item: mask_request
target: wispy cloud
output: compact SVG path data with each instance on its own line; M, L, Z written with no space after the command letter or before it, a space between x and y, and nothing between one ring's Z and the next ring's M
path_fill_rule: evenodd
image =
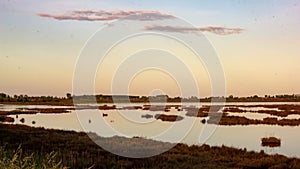
M110 21L120 19L127 20L148 21L152 21L170 19L174 19L175 16L168 14L162 13L158 11L131 10L129 11L119 10L115 11L95 10L76 10L68 13L62 14L57 15L53 14L38 13L37 15L41 17L51 18L59 20L67 20L90 21ZM237 34L241 33L245 30L241 28L229 28L220 26L194 27L167 26L157 25L151 25L144 28L146 30L152 30L166 32L192 33L201 32L209 32L220 35L224 35Z
M98 11L90 10L77 10L64 14L57 15L51 14L47 14L41 13L37 14L38 16L43 17L51 18L59 20L65 20L96 21L107 21L119 19L129 20L148 21L162 20L167 19L171 19L175 18L174 16L167 14L161 13L157 11L144 11L140 10L126 11L106 11L102 10Z
M157 25L153 25L151 26L147 26L143 29L148 30L152 30L166 32L171 32L186 33L190 33L205 32L209 32L220 35L241 34L239 33L241 33L245 30L241 28L229 28L220 26L216 26L198 27L190 27L172 26L165 26Z
M199 28L200 30L205 32L205 31L221 35L239 34L243 32L245 30L241 28L230 28L219 26L206 26L208 27L203 27Z

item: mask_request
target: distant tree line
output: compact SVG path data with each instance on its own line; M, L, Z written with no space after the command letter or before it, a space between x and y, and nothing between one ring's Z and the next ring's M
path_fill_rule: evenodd
M239 97L231 95L227 97L222 96L220 97L211 97L199 98L194 96L186 98L176 97L169 97L168 95L146 96L139 96L117 95L84 95L76 96L69 93L66 94L66 97L46 96L37 96L19 95L15 95L11 96L4 93L0 93L0 103L11 103L9 102L16 103L55 103L72 104L73 100L84 103L96 100L99 103L106 103L125 102L129 101L130 102L185 102L211 102L212 100L217 101L236 102L300 102L300 95L293 94L275 95L274 96L268 95L263 96L263 97L256 95L245 97Z
M64 97L48 96L35 96L21 95L15 95L11 96L4 93L0 93L0 102L59 102L67 99Z

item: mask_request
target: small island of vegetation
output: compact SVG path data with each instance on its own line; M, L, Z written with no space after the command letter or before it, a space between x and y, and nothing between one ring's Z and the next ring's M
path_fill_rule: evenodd
M279 147L281 144L281 140L275 137L265 137L267 138L262 138L261 140L261 144L262 146L273 147Z

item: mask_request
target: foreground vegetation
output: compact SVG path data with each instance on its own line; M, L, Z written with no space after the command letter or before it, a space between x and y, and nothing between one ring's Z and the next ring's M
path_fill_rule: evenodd
M0 168L3 169L37 169L35 168L42 169L67 169L67 167L64 167L57 157L57 153L52 152L52 153L47 154L43 157L39 157L35 154L33 153L29 155L28 153L24 154L22 151L21 145L19 148L14 151L12 150L6 150L5 151L3 147L0 147Z
M184 144L179 144L165 153L153 157L142 159L126 158L109 153L98 146L84 133L80 133L71 131L47 130L42 128L33 128L21 125L16 125L0 124L0 147L2 147L0 153L1 168L5 168L14 165L19 166L18 162L26 165L30 168L43 168L61 168L64 166L71 168L158 168L288 168L300 168L300 159L292 158L288 158L281 155L266 155L263 151L259 153L253 152L247 152L246 149L237 149L224 146L220 147L211 147L207 145L197 146L188 146ZM126 144L133 144L131 149L135 149L135 145L141 138L131 138L131 139L119 137L107 138L103 138L93 135L98 140L104 141L108 144L116 145L117 149ZM148 140L148 142L164 145L170 145L170 143L164 143ZM149 151L156 148L160 148L160 146L153 147L153 144L147 144ZM132 139L138 140L132 142ZM22 148L19 148L20 144Z

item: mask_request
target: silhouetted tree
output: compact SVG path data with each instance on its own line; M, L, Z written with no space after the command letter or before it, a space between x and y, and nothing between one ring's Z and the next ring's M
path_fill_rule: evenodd
M67 95L66 93L67 99L71 99L72 97L71 93L67 93Z
M6 98L8 96L4 93L0 93L0 98Z

